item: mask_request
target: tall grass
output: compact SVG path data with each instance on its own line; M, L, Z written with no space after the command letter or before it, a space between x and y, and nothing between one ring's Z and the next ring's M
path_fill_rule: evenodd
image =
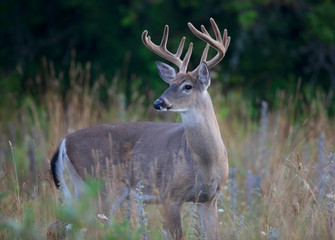
M82 65L72 60L68 73L56 73L52 64L44 61L44 72L35 79L36 84L42 82L46 83L45 90L33 97L26 97L25 101L14 111L1 108L0 146L0 239L44 239L48 238L88 239L165 239L166 235L157 206L144 205L140 198L136 200L138 211L130 211L130 219L124 214L120 214L107 225L103 213L93 207L98 198L99 183L93 181L88 184L86 193L79 201L70 206L58 201L59 195L50 176L50 158L62 138L67 134L81 128L104 122L135 121L174 121L180 119L173 114L155 113L151 106L144 103L145 95L133 88L131 99L126 105L124 94L117 85L120 80L117 76L110 85L102 75L91 84L90 64ZM232 91L223 96L223 86L214 81L210 90L224 141L228 150L230 167L230 177L219 201L219 220L222 238L233 239L334 239L335 167L334 163L335 141L335 130L334 119L327 116L324 106L326 100L320 93L318 98L308 101L299 101L303 96L299 91L293 96L288 96L283 92L278 92L278 101L274 110L264 100L256 110L238 91ZM193 204L185 204L183 211L183 223L186 239L202 239L201 227ZM64 74L68 74L70 80L69 88L64 96L59 83L64 80ZM148 101L154 102L155 94L147 94L153 98ZM105 103L100 102L101 98L105 98ZM137 191L142 191L139 185Z

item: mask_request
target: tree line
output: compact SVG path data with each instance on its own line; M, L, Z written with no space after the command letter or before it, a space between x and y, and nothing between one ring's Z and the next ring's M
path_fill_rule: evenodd
M35 76L41 69L43 57L54 64L56 71L67 69L71 60L71 52L76 51L76 60L80 62L91 62L92 82L100 74L104 73L109 82L116 75L122 79L126 89L135 79L142 88L160 89L154 63L158 58L144 47L141 41L141 34L144 29L148 30L154 42L159 44L165 23L170 26L169 49L175 52L182 36L188 37L186 43L195 42L191 65L197 65L205 44L190 33L186 22L192 22L198 29L202 23L210 30L209 18L213 17L218 24L220 29L227 28L232 41L224 61L220 65L219 76L215 79L222 82L227 89L239 89L249 96L263 98L271 101L278 90L295 92L298 86L312 93L316 88L321 90L332 99L332 93L335 88L335 7L334 1L290 0L244 0L240 1L230 0L195 0L191 1L181 0L134 0L130 1L102 0L98 1L92 0L52 0L48 1L34 0L25 1L11 0L3 0L0 4L0 94L7 92L17 92L28 94L33 89L26 80Z

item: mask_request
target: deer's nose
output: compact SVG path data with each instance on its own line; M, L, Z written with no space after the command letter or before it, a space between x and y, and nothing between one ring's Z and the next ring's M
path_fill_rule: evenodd
M157 99L154 103L154 107L156 110L160 110L164 103L164 100L163 100L161 98Z

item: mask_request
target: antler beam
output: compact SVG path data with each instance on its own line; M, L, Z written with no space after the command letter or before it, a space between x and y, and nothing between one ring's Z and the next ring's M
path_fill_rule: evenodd
M201 31L197 30L189 21L188 26L194 35L207 43L202 55L200 63L205 61L209 68L211 68L218 64L224 57L227 50L229 46L231 38L227 35L227 30L225 29L222 37L219 29L216 23L213 18L209 18L215 35L215 39L212 38L206 29L202 24L201 27ZM185 37L182 38L178 48L177 52L174 54L167 50L167 42L168 40L169 28L167 24L164 29L163 36L160 45L157 45L152 42L147 30L142 33L142 40L145 46L150 50L156 54L177 66L179 68L179 72L186 73L188 64L191 56L193 47L193 43L191 42L188 48L188 50L183 60L180 58L182 54L184 46L185 41ZM209 47L212 47L217 50L218 53L212 59L207 61L207 58ZM196 74L199 68L200 64L195 70L191 72Z
M142 40L145 46L150 50L156 54L174 64L179 68L179 72L181 72L186 73L187 67L188 64L191 56L193 47L193 43L191 42L188 48L188 50L183 60L180 59L181 55L182 54L185 41L185 37L182 38L177 51L176 54L173 54L169 51L168 51L166 47L167 45L169 29L168 25L166 25L164 29L163 36L161 42L159 46L153 43L150 36L148 36L148 32L146 29L142 34Z
M231 38L227 35L227 31L225 28L222 39L220 31L216 23L213 18L210 18L210 20L212 27L213 28L216 40L215 40L211 37L206 29L202 24L201 27L201 31L197 30L189 21L188 25L193 34L195 35L202 40L206 42L207 42L207 44L204 50L201 58L201 62L205 61L209 68L211 68L218 64L223 58L229 46ZM210 46L217 50L218 52L216 56L210 60L206 61L209 48L209 46ZM199 66L193 71L194 72L198 71Z

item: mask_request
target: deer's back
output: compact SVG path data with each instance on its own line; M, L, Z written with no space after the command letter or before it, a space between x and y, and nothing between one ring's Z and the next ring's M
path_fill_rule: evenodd
M157 170L155 176L148 171L165 168L165 171L173 165L173 159L177 161L185 157L186 144L183 125L176 123L163 123L136 122L132 123L104 124L79 130L71 134L66 137L66 152L71 162L80 176L84 179L89 175L103 175L108 173L104 172L116 167L118 172L123 171L128 178L130 184L144 178L151 181L165 176L159 176L161 171Z

